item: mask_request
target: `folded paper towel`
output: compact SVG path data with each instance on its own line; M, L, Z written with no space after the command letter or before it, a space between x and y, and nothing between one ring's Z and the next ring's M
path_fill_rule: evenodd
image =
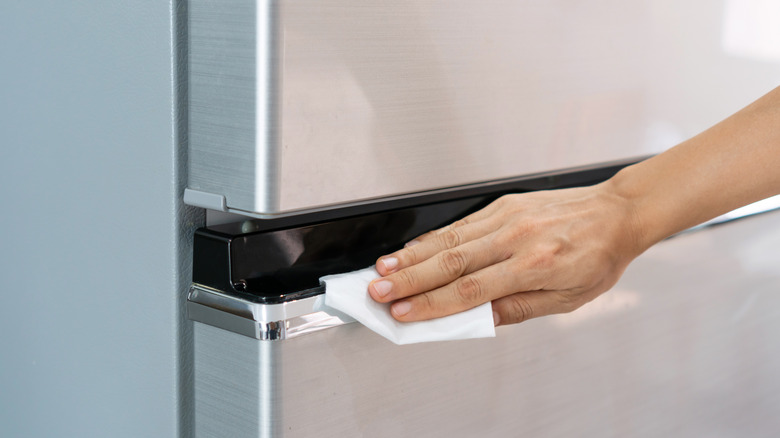
M319 280L325 287L325 295L321 296L318 305L320 309L327 311L335 309L337 314L342 313L348 315L380 335L399 345L423 342L488 337L495 337L495 332L491 305L489 302L472 309L456 314L431 320L416 322L398 322L390 315L390 304L377 303L368 294L368 284L380 276L373 266L362 270L348 273L326 276Z

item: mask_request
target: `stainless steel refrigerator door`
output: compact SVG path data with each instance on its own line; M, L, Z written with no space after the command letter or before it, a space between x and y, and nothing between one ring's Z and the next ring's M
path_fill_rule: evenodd
M585 2L513 0L221 0L193 0L189 2L190 63L189 180L186 202L204 207L265 217L367 202L377 199L654 154L704 129L776 86L780 63L771 11L754 1L658 0Z
M780 211L677 236L656 246L636 260L613 290L573 313L542 318L498 329L498 337L491 339L396 346L355 323L281 341L260 341L196 322L195 326L196 436L313 437L475 437L542 436L546 437L775 436L780 428L780 269Z

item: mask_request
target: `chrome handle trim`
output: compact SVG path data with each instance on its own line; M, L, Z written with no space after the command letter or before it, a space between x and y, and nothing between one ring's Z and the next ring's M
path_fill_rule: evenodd
M312 297L280 304L265 304L255 303L205 286L193 284L190 288L186 302L187 317L191 320L209 325L259 340L271 341L288 339L353 322L338 315L332 315L318 308L318 297Z

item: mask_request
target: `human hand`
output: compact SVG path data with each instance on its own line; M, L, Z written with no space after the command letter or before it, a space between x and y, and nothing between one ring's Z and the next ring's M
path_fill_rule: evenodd
M378 302L394 302L390 312L398 321L419 321L454 314L491 301L496 325L510 324L545 315L572 311L603 293L615 284L629 263L645 249L641 243L639 221L630 202L610 190L608 182L596 186L503 196L483 209L448 226L419 237L397 252L379 258L375 266L382 277L369 284L369 294Z

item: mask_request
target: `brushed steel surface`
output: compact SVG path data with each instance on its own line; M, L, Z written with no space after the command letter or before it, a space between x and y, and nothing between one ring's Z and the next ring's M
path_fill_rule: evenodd
M233 205L254 205L261 210L276 210L277 148L264 146L278 144L277 137L278 103L276 98L280 82L277 77L276 47L279 37L276 27L276 1L227 0L218 2L210 1L199 1L189 4L190 112L190 188L222 186L226 178L231 180L229 196ZM227 196L229 193L214 193Z
M546 437L775 436L780 427L780 345L780 212L772 212L674 237L649 250L633 263L613 290L574 313L543 318L499 329L497 338L404 346L396 346L355 323L280 342L262 342L199 323L195 323L196 436L377 437L420 436L432 437L515 436L542 436Z
M196 344L200 345L198 358L195 363L195 437L258 437L269 438L282 436L281 428L282 422L275 418L281 405L280 378L284 369L278 342L258 342L250 338L231 333L236 338L213 336L212 330L230 333L196 322L194 335Z
M775 23L757 1L661 0L583 2L514 0L268 0L190 1L190 189L225 196L228 210L272 214L329 207L367 200L560 169L656 153L708 127L775 86L780 72L780 54L751 47L760 44L772 48ZM751 37L750 32L759 32L763 22L763 38Z

